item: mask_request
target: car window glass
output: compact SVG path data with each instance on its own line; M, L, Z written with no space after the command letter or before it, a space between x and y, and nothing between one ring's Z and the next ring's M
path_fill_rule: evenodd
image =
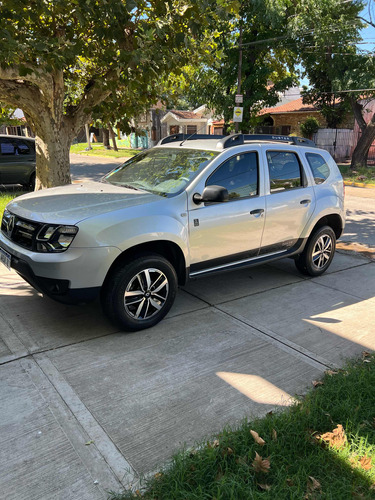
M13 155L16 153L16 149L13 143L8 140L2 140L0 144L0 150L2 155Z
M303 178L300 163L296 154L292 152L282 151L267 151L267 159L269 171L270 183L270 189L271 193L294 189L303 186Z
M18 154L29 154L31 153L29 145L26 141L24 141L16 139L15 143L16 143Z
M209 178L206 184L206 186L216 185L224 187L228 190L230 200L254 196L258 194L258 162L257 153L253 152L249 152L234 156L223 163Z
M320 184L324 182L328 178L330 174L330 170L326 162L322 156L318 154L314 153L306 153L306 157L312 171L314 178L315 184Z

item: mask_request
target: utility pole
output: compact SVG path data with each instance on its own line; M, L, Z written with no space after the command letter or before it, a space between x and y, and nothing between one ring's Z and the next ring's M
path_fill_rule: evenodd
M238 77L237 94L241 94L241 89L242 69L242 24L240 21L240 26L239 47L239 52L238 73ZM235 122L235 132L238 133L239 131L239 122Z

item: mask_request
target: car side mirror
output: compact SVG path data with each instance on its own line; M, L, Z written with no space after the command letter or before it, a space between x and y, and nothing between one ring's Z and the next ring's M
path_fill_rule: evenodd
M201 195L197 193L193 194L193 199L194 203L199 204L203 202L212 202L210 203L224 202L228 200L229 196L228 190L224 187L215 185L206 186Z

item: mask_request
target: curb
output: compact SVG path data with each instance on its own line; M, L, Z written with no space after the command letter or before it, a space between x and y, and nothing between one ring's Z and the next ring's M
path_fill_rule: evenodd
M345 181L344 179L344 185L346 186L359 187L364 188L375 189L375 184L368 184L357 182Z
M365 245L353 242L347 242L339 240L336 245L336 249L341 253L350 254L354 254L359 255L366 258L370 261L375 262L375 247L369 247Z

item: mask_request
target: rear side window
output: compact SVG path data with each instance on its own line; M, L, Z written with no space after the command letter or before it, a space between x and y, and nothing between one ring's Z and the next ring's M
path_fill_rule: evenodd
M313 174L315 184L320 184L324 182L328 178L330 174L330 170L326 162L322 156L318 154L314 153L306 153L306 157Z
M302 187L304 185L302 169L298 158L296 154L292 152L282 151L267 151L267 159L269 171L270 183L270 192L273 193L289 190Z
M225 161L221 166L217 168L207 181L206 186L216 185L224 187L228 190L229 196L229 200L239 199L257 195L258 193L258 160L257 153L253 152L239 154Z

